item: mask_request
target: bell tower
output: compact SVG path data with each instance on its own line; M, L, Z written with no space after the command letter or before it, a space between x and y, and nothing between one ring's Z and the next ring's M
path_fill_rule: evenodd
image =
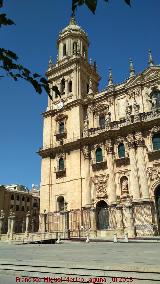
M58 50L56 64L49 63L49 68L47 72L48 79L50 83L51 93L53 100L53 105L57 104L58 97L52 89L53 86L57 86L62 96L62 101L68 100L66 98L72 94L72 99L81 99L85 97L89 93L89 89L94 93L98 93L98 85L99 77L96 71L96 64L88 63L88 52L89 42L88 37L85 31L79 26L78 26L74 17L70 19L69 25L60 32L57 42L57 48ZM49 99L49 106L51 107L52 103Z
M43 146L39 153L42 157L41 176L41 213L45 212L52 212L56 211L61 207L58 202L60 200L68 204L68 209L80 208L86 204L85 195L84 191L83 196L84 200L82 200L82 170L82 150L78 146L83 136L84 126L84 120L86 115L87 101L87 97L98 93L98 83L100 78L96 70L96 65L88 61L88 53L89 41L86 32L79 26L78 26L74 17L72 17L67 27L60 32L57 42L57 50L58 48L56 63L52 63L50 59L47 74L52 100L48 97L48 104L46 112L43 114L44 118L43 139Z

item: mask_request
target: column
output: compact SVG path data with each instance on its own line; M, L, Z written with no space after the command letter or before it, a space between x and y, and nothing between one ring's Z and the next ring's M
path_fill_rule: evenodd
M116 227L118 235L118 236L122 236L123 232L124 232L123 217L122 208L123 210L122 204L121 206L120 204L116 206L116 223L117 227L116 225L117 229Z
M128 237L133 238L135 237L135 230L134 226L133 215L132 204L128 202L125 204L125 208L123 209L125 209L126 225L126 233L128 233Z
M32 217L31 226L31 230L33 234L35 228L33 227L35 227L34 224L34 219Z
M139 132L135 134L137 149L137 164L139 176L139 180L142 196L142 198L147 199L149 199L149 195L148 182L146 170L145 160L144 151L145 143L141 132Z
M14 230L15 222L15 214L13 213L10 217L11 221L10 230L10 239L13 239Z
M90 237L95 237L96 235L96 208L92 207L91 206L90 213Z
M27 212L26 217L26 229L25 234L28 235L29 231L29 226L30 216L30 212Z
M3 210L1 210L0 223L0 236L2 233L2 231L4 219L4 214Z
M130 170L131 168L130 177L130 191L133 196L134 201L135 200L140 199L139 183L138 180L137 166L135 150L135 142L134 138L132 134L131 134L127 136L129 152L130 164Z
M106 145L107 155L107 166L109 170L108 188L108 193L109 201L112 205L112 203L116 203L116 193L115 176L114 169L113 152L113 148L111 140L108 140Z
M84 146L82 150L84 159L83 162L84 160L84 165L82 165L83 174L85 177L85 207L91 207L91 192L90 171L90 151L89 146Z
M8 237L9 237L11 229L11 216L9 214L8 219L8 229L7 233Z

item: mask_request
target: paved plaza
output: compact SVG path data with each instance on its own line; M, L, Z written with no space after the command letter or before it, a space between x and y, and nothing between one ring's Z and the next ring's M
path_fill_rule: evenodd
M71 276L83 276L85 280L101 276L106 278L106 283L113 283L112 277L123 277L126 279L133 277L133 284L142 283L158 283L160 279L160 264L159 260L160 250L160 243L130 243L94 242L90 243L80 242L65 242L60 244L36 244L16 245L3 243L0 243L0 284L7 283L5 284L16 283L16 276L37 276L41 278L49 276L56 276L57 277L70 275ZM21 277L22 282L18 283L26 282ZM67 279L64 283L68 283Z

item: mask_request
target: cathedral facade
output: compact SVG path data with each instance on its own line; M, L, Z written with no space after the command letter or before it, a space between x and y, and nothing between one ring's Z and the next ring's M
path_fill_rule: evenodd
M127 232L129 237L158 235L160 231L160 66L155 65L150 51L149 55L148 66L141 74L136 75L132 61L130 60L130 72L129 77L126 81L116 85L113 83L111 69L109 73L108 87L99 93L98 88L100 77L97 72L95 62L88 61L88 52L89 42L87 34L77 24L74 18L71 18L69 25L60 33L57 43L58 53L55 65L50 61L47 73L52 99L48 98L48 105L44 114L43 145L38 152L42 158L41 173L40 205L41 229L46 231L63 230L70 232L71 236L83 235L85 230L95 237L111 236L116 233L120 236Z

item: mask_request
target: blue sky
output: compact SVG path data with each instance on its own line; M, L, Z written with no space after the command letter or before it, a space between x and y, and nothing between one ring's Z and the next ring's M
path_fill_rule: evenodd
M156 64L160 64L160 47L159 22L160 0L132 0L132 9L124 4L123 0L110 0L108 5L103 0L98 0L99 4L95 16L85 7L80 7L77 12L77 22L88 34L90 41L89 57L97 62L99 73L102 78L100 84L100 89L104 88L108 79L108 69L112 67L113 73L113 77L115 84L124 80L128 77L128 63L130 56L133 60L136 72L139 73L147 67L148 53L148 49L151 49ZM47 105L47 97L45 93L41 95L36 94L31 86L24 81L14 82L10 78L6 78L0 81L1 106L0 117L0 132L1 136L0 143L0 184L7 184L16 183L23 184L31 188L31 183L40 184L40 174L41 158L35 153L42 144L42 136L43 122L41 114L45 109ZM1 29L1 46L15 51L19 56L22 63L28 68L43 75L47 69L50 54L55 62L56 58L56 42L58 35L62 28L68 24L71 12L71 0L17 0L15 1L5 1L5 8L2 10L7 13L9 17L15 21L16 26Z

